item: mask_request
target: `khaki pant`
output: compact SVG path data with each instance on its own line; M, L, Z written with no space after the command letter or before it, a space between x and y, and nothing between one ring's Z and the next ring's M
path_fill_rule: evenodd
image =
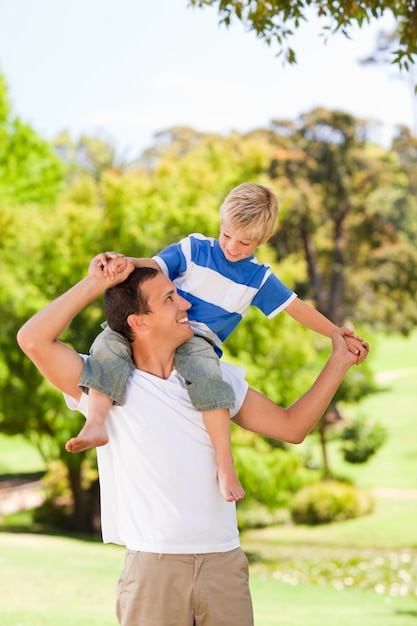
M224 553L192 554L159 554L127 551L124 566L118 583L116 613L120 626L253 626L253 612L249 588L247 559L241 548Z

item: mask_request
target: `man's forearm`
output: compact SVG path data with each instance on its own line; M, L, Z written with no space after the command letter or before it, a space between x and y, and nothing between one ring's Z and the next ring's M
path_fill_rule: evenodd
M341 383L348 370L358 359L349 351L341 333L335 332L332 337L333 352L323 369L310 389L287 409L278 406L271 400L253 389L249 389L244 402L234 421L242 427L265 436L291 443L301 443L323 414Z
M26 322L20 330L18 334L18 341L23 350L30 356L27 351L29 348L31 352L38 346L42 350L46 343L50 343L56 340L63 332L77 314L100 295L104 291L94 278L86 277L52 302L47 305Z
M101 264L97 262L97 256L90 264L87 277L76 283L73 287L50 303L26 322L18 332L17 339L20 347L45 377L59 389L75 397L79 394L77 383L83 367L83 362L80 356L70 347L57 340L77 314L110 287L125 279L133 269L132 264L128 264L126 270L113 280L109 277L104 275Z
M351 365L344 359L340 359L336 355L332 354L325 366L310 389L304 394L287 409L287 418L292 427L291 430L291 440L294 444L302 442L323 415L338 389Z

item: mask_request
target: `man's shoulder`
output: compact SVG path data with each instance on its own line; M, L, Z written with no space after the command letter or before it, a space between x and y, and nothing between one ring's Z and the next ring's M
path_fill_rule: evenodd
M231 385L235 393L236 399L235 407L230 412L232 417L234 417L240 409L246 396L249 385L245 378L246 372L243 368L221 360L220 365L223 379Z

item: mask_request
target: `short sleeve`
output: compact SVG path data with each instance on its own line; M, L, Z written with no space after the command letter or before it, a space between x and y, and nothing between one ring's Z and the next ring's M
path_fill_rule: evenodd
M249 386L245 378L246 373L244 369L221 360L220 364L223 376L223 379L231 385L235 393L236 399L235 407L230 410L231 417L234 417L240 410L246 397Z

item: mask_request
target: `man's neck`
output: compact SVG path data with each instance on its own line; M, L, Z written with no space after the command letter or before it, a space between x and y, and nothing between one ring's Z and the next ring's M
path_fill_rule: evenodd
M168 379L174 368L174 362L175 354L170 351L160 351L152 352L144 350L143 347L138 347L132 346L133 356L133 360L136 368L159 378Z

